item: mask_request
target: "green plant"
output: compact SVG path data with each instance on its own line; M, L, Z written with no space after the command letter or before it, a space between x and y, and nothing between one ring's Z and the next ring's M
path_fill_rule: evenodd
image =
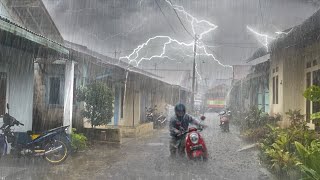
M273 125L277 123L277 122L281 120L281 116L278 114L274 115L276 116L271 116L267 113L264 112L260 109L254 106L252 106L249 111L245 113L245 118L243 119L242 120L240 124L240 129L243 131L250 129L261 128L259 127L264 127L268 124L272 124Z
M257 128L244 130L241 134L246 140L251 141L255 141L255 142L259 141L264 138L266 137L270 130L266 127L259 127Z
M302 115L300 111L302 110L291 110L291 109L287 112L286 113L286 114L291 123L291 126L298 126L304 123L304 115Z
M260 145L261 154L260 156L263 161L272 169L281 174L286 174L284 175L289 176L288 172L293 171L297 171L297 167L295 165L298 160L297 153L297 149L295 146L295 142L298 142L303 145L308 146L312 141L316 139L316 135L314 131L311 131L304 128L304 123L296 126L292 126L286 129L282 129L271 125L268 125L270 131L261 142Z
M104 125L110 122L112 117L113 117L113 104L114 98L112 90L106 86L107 85L102 82L96 82L92 84L91 84L86 87L82 87L78 92L78 99L85 102L85 108L82 113L82 116L89 119L89 121L93 129L95 126Z
M269 159L269 163L271 168L272 169L279 173L287 172L287 171L295 168L296 157L295 156L291 151L290 153L290 137L285 133L280 133L278 136L277 140L270 146L265 147L264 153L266 154Z
M297 164L297 166L302 170L300 171L304 172L307 177L306 179L319 180L320 178L320 141L318 140L313 140L310 144L310 146L305 146L300 143L296 141L295 144L297 150L299 155L300 159Z
M71 139L71 145L74 150L83 150L87 148L87 140L86 136L85 136L81 133L76 133L76 129L74 128L72 128Z

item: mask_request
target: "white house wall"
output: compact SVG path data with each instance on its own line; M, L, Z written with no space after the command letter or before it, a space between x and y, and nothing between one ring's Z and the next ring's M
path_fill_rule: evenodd
M283 82L283 60L284 58L280 52L276 52L278 53L271 54L270 73L269 85L270 95L269 97L270 101L270 108L269 113L272 115L279 113L282 115L283 115L283 87L280 83L282 80ZM278 104L274 104L273 99L273 82L272 78L277 75L278 75L279 82L278 97ZM278 72L274 73L273 74L273 69L277 68L278 66Z
M283 127L287 127L290 123L287 118L285 113L290 110L300 110L303 115L305 112L305 100L303 96L303 93L305 89L305 75L304 71L305 67L304 63L304 57L305 49L298 49L294 47L284 49L274 52L271 56L270 79L269 83L270 93L270 113L274 114L278 113L282 115L282 122L279 123ZM279 104L273 104L273 98L272 77L278 73L279 79ZM278 67L279 71L273 74L273 69Z
M29 52L25 52L14 48L4 47L0 46L2 51L2 58L0 58L4 60L1 65L6 64L8 71L8 76L9 86L7 94L8 94L8 102L6 102L10 104L10 114L14 117L19 121L25 125L15 128L15 131L19 131L23 132L27 130L32 130L32 120L33 98L33 79L34 73L33 56Z
M301 110L302 115L303 113L304 105L305 103L303 95L304 89L304 62L301 56L301 53L297 52L297 50L293 48L288 52L289 56L285 60L285 65L283 71L284 71L283 78L284 95L283 98L285 103L284 104L284 113L289 111L290 109L293 110Z

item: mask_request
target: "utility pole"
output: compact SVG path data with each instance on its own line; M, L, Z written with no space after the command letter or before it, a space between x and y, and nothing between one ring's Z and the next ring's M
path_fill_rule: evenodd
M196 61L196 57L197 41L197 35L195 35L194 44L194 54L193 69L192 84L192 89L191 104L191 110L193 113L194 109L194 104L195 88L195 71Z
M122 52L120 51L115 50L114 53L114 58L117 59L117 54L120 54Z
M204 78L206 86L208 87L208 82L206 81L210 78L207 77L205 78Z

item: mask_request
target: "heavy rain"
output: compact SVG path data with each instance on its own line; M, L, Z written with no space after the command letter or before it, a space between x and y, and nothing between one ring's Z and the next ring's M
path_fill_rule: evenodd
M166 180L184 179L197 180L297 180L301 179L320 180L320 0L0 0L0 178L31 180L55 179Z

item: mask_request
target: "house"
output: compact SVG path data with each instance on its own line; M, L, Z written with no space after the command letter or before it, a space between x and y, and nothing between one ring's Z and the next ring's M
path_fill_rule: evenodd
M40 0L24 1L9 1L5 0L0 3L1 16L0 14L0 49L1 47L0 57L0 119L6 111L6 103L10 103L10 114L26 125L15 130L17 131L24 132L32 129L34 125L33 120L34 70L35 64L48 64L53 63L56 59L60 59L65 62L66 72L71 72L73 67L73 62L69 60L69 50L61 44L61 38L53 37L57 34L51 32L56 30L52 21L48 20L50 17L46 11L44 6ZM72 113L70 110L70 99L72 99L72 93L70 93L73 86L66 82L64 89L67 95L62 98L66 103L63 110L64 118L63 125L69 125L71 122ZM66 73L65 79L73 79L73 73ZM54 39L50 39L45 36L51 34ZM29 6L31 2L34 6Z
M295 110L293 109L301 110L302 114L306 114L306 118L307 122L310 122L310 113L320 112L320 105L317 103L313 103L305 99L302 95L306 88L310 87L312 85L320 85L320 54L319 49L320 45L319 41L320 27L320 10L315 13L301 24L291 29L291 31L275 40L270 46L271 51L270 58L270 79L269 83L270 95L270 113L272 114L279 113L283 115L290 109ZM289 121L285 118L283 118L282 125L287 126L289 125Z
M266 51L264 47L257 49L247 61L248 65L244 67L250 67L250 70L248 71L246 76L241 79L235 80L234 81L228 97L227 104L234 110L243 112L253 106L257 107L264 112L269 113L269 107L270 109L269 100L269 82L270 54Z
M96 81L103 81L111 88L114 94L114 114L110 123L106 126L99 126L100 129L114 127L133 127L146 122L145 113L145 107L152 107L156 105L159 112L165 112L167 104L173 105L178 102L187 102L189 92L185 89L179 86L170 84L166 82L159 80L159 77L151 73L132 66L124 62L114 59L91 50L85 46L66 41L64 46L68 47L70 59L76 59L74 67L73 93L76 94L76 89ZM36 89L43 89L43 91L36 91L35 95L38 99L35 108L38 115L37 120L38 129L48 129L63 124L63 111L64 105L63 101L64 93L63 88L64 84L64 75L63 64L57 63L36 68L36 79L35 83ZM84 104L73 99L73 127L80 129L92 127L89 122L81 116L81 112L84 108Z
M225 84L221 84L219 85L214 87L208 90L207 91L205 95L205 105L206 109L210 109L211 111L218 112L224 109L226 105L226 100L229 89L229 88L230 87Z
M233 70L233 82L235 82L242 79L246 77L250 71L250 70L252 66L250 65L234 65L232 66Z

